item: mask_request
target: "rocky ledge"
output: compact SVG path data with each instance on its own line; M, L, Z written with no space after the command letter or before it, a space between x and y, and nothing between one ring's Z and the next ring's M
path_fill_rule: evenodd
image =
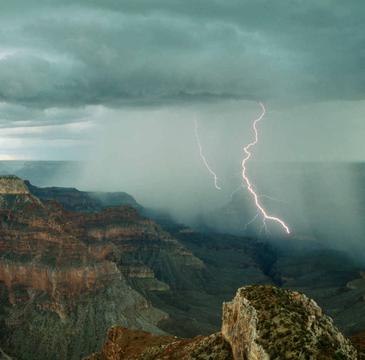
M274 359L344 359L353 360L358 358L357 352L348 339L344 337L334 325L332 319L324 314L314 300L310 299L303 294L270 286L248 286L238 290L233 301L223 304L223 317L222 332L223 336L231 345L234 359L255 359L259 360Z
M100 353L96 353L84 359L91 360L161 360L188 359L235 360L303 359L318 359L325 360L336 359L351 360L360 359L359 355L349 340L342 335L333 324L332 319L324 315L320 307L312 300L300 293L281 289L271 286L248 286L239 289L232 301L223 304L222 332L205 337L201 336L191 339L180 339L169 336L156 336L145 332L116 327L110 329L107 340Z
M19 178L15 176L10 175L8 176L1 176L0 179L0 194L29 194L29 190L25 184L24 181Z

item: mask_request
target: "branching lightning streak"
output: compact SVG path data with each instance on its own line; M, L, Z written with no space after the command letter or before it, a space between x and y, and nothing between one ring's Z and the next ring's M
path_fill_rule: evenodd
M286 203L287 205L287 202L283 200L275 198L276 197L269 196L265 194L262 194L258 195L258 198L266 198L273 201L277 202Z
M263 220L262 225L260 230L260 234L264 231L265 231L265 235L270 234L270 232L268 230L265 218L263 218Z
M211 168L209 165L203 152L203 150L200 139L198 129L198 122L195 118L194 120L195 128L195 135L199 150L199 153L202 160L205 166L209 172L213 177L214 181L214 185L217 190L221 190L221 188L218 184L218 178L216 174Z
M281 225L286 232L286 233L290 234L290 229L284 221L277 217L269 215L261 204L260 205L259 197L256 193L246 173L246 165L247 161L251 158L250 148L254 146L258 143L258 136L257 125L262 119L265 116L266 110L262 102L259 103L262 110L261 115L253 121L252 128L254 132L255 137L253 141L244 147L244 151L246 155L242 161L242 177L247 186L248 191L252 194L255 204L258 210L262 215L264 220L270 220L275 222Z
M238 187L233 191L232 192L230 196L231 200L233 200L235 194L240 191L244 189L246 187L242 184L240 184L239 187Z
M246 224L245 225L244 229L247 230L248 226L255 222L255 220L258 218L259 214L260 213L256 213L256 215Z

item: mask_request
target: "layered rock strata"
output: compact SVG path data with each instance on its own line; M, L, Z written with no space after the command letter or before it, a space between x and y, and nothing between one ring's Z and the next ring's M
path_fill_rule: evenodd
M66 210L54 200L42 201L29 191L27 184L17 177L0 177L0 346L5 353L18 359L78 359L94 350L102 344L107 329L114 324L150 331L159 334L164 332L156 325L169 317L167 313L154 307L140 290L156 292L168 291L170 287L163 279L156 279L156 272L162 272L164 267L169 267L169 273L172 278L189 270L198 271L205 267L201 261L152 221L144 218L134 208L127 206L109 208L96 212L80 213Z

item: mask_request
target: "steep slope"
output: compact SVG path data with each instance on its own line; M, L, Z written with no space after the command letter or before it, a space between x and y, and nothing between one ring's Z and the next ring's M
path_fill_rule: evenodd
M235 359L247 358L268 359L346 359L356 359L358 355L351 342L342 335L333 324L332 319L325 315L316 303L302 294L269 286L248 286L238 290L236 295L232 302L223 305L223 319L222 332L225 339L230 342Z
M185 272L199 273L205 266L185 248L151 221L143 218L132 207L116 207L96 213L81 214L67 211L57 203L52 201L42 202L29 191L27 184L14 177L1 177L0 182L0 300L0 347L7 353L21 359L77 359L95 349L103 340L107 328L115 324L162 333L156 325L159 321L168 317L167 313L157 309L137 290L144 289L151 291L167 291L170 286L156 278L155 273L169 268L161 278L173 282ZM133 290L132 283L137 284Z
M91 249L116 263L130 285L158 307L168 312L171 316L159 324L163 329L180 336L190 336L214 332L219 326L219 310L221 302L231 298L236 288L242 284L273 283L308 293L334 318L337 325L348 334L362 331L365 327L365 316L363 303L364 289L356 279L361 277L361 267L343 253L298 240L291 240L282 246L265 244L252 238L208 232L200 233L184 226L179 226L166 216L142 209L144 213L154 217L168 232L159 229L155 240L144 241L141 233L129 242L135 245L128 251L120 251L124 247L129 246L126 237L120 240L107 236L102 241L93 239L83 227L90 227L94 215L108 205L114 205L113 209L106 210L115 222L124 221L116 205L130 198L122 194L104 194L104 201L101 205L99 195L66 188L39 188L28 185L33 195L38 194L45 199L56 199L69 208L82 213L76 216L72 213L72 224L76 220L79 224L69 231L78 232ZM159 236L167 238L175 238L188 249L204 262L204 266L186 266L183 272L179 270L183 262L181 256L173 257L165 242L159 242ZM125 217L129 211L134 220L135 228L143 229L148 221L131 210L124 209ZM107 220L97 215L96 223L101 224ZM354 308L357 315L354 320L353 313ZM189 301L181 301L182 297Z
M200 280L198 289L192 284L189 288L181 289L173 294L161 293L158 300L164 300L164 305L159 305L159 301L153 302L171 314L170 318L160 324L167 332L183 337L190 337L200 334L208 334L219 330L221 319L221 302L231 299L238 287L244 284L267 284L274 283L269 273L270 265L275 259L275 254L270 247L254 239L214 233L201 233L185 227L181 226L174 229L169 228L173 235L187 248L205 263L204 279Z
M50 188L39 188L26 183L32 194L48 200L55 200L73 212L67 212L69 232L75 234L97 254L115 263L123 274L129 285L158 307L171 315L158 324L165 331L182 336L193 336L197 334L206 334L216 331L220 324L220 306L222 301L231 298L236 288L243 283L270 283L271 279L265 273L265 261L273 257L272 251L266 246L249 238L227 236L220 234L201 234L183 226L178 226L170 220L164 221L151 210L141 209L139 205L133 205L134 209L116 206L125 202L124 193L91 193L81 192L75 189L54 187ZM155 219L162 225L158 227L155 222L141 216L140 212ZM192 252L199 257L192 256Z
M363 329L362 302L364 287L360 270L340 254L320 253L288 250L289 254L253 239L214 233L200 233L189 228L165 221L162 227L140 214L137 206L117 206L129 197L115 197L104 194L104 200L92 200L93 194L63 188L39 189L15 177L0 177L0 347L5 353L20 359L77 359L93 351L102 344L108 328L115 325L144 330L157 334L165 332L185 337L213 333L219 329L221 303L231 298L239 284L262 283L274 283L303 290L320 301L341 326L350 332ZM219 348L223 344L221 336L215 335L209 338L199 337L189 342L193 348L202 349L213 344ZM172 341L178 347L172 352L185 351L188 342ZM358 316L353 320L352 307L357 309ZM55 199L64 202L62 207ZM36 197L37 191L43 199Z
M303 360L307 359L326 360L340 359L347 360L357 360L360 356L349 340L344 337L336 328L330 318L324 315L320 307L312 300L297 292L293 292L269 286L249 286L238 289L233 301L223 304L222 332L208 336L189 339L179 339L174 337L160 336L154 336L145 332L138 332L118 327L110 329L107 339L101 351L86 358L85 360L115 360L119 359L132 360L188 360L199 359L222 360L283 360Z

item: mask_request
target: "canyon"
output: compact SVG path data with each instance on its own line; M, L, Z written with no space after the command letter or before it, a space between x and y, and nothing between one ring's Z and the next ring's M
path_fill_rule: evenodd
M240 288L232 301L223 304L221 331L208 336L198 336L192 339L180 339L170 336L158 336L139 330L131 330L120 327L114 327L109 330L107 339L100 351L89 356L83 360L190 360L196 359L227 360L280 360L284 359L301 360L307 359L330 360L334 359L353 360L363 358L363 354L359 354L349 340L343 336L333 324L332 319L323 314L322 309L311 299L300 293L281 289L267 286L251 286Z
M314 298L334 320L336 326L347 335L355 335L365 329L363 269L343 253L323 248L279 248L253 237L236 236L204 229L192 228L176 223L170 218L144 208L126 193L99 193L83 192L73 188L37 187L14 176L2 176L0 183L0 349L7 356L22 359L80 359L98 351L111 331L123 334L130 331L137 331L136 336L159 336L167 345L176 336L187 339L182 342L202 349L210 346L227 349L226 344L217 333L221 326L221 304L231 299L239 287L255 284L269 284L300 291ZM358 315L354 320L353 313L354 308Z
M154 277L162 263L170 268L170 277L175 271L184 272L184 267L193 272L200 272L204 267L203 263L153 222L140 216L134 208L128 206L106 209L96 213L77 213L66 210L56 201L41 200L30 192L26 184L16 177L3 177L0 183L1 201L0 257L1 346L5 352L20 358L33 359L78 359L96 349L110 326L117 324L149 330L158 333L164 332L157 327L158 322L168 317L167 313L154 307L136 288L152 291L167 291L170 286ZM133 289L131 283L137 284Z

